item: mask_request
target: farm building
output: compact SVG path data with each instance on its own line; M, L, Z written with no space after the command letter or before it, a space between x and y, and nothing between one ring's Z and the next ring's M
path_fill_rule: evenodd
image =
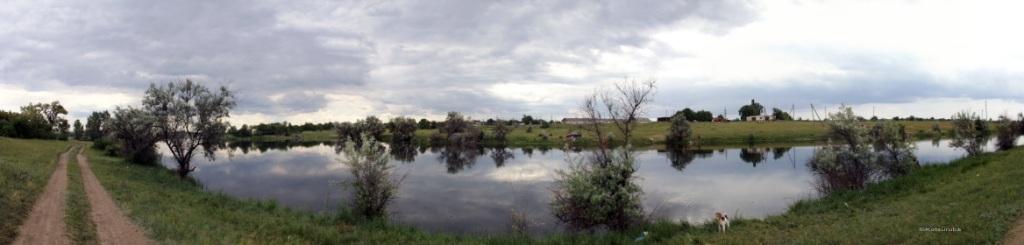
M758 115L756 116L750 116L746 117L746 121L773 121L774 119L775 118L769 115Z

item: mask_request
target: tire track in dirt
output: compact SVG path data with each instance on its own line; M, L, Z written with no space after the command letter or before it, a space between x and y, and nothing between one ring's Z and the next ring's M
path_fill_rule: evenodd
M17 237L13 244L70 244L66 231L64 216L68 183L67 164L69 154L75 151L75 147L61 154L60 154L57 166L44 188L44 191L36 201L28 218L25 223L21 226Z
M101 244L156 244L147 238L142 230L137 226L121 211L107 191L102 186L92 171L90 165L86 156L79 151L77 158L86 192L91 208L90 216L95 224L98 239Z

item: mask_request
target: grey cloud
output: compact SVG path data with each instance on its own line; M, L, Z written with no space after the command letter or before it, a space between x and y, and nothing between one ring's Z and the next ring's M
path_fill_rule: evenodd
M231 0L227 1L131 1L42 3L31 1L8 3L0 20L0 81L22 85L32 90L43 90L56 85L103 87L113 91L141 93L152 82L160 83L188 78L231 87L239 97L240 111L264 113L276 119L292 113L314 111L328 105L325 96L308 92L339 91L373 98L376 108L418 108L401 114L422 114L455 110L473 114L508 114L530 110L524 106L498 99L484 91L495 83L522 80L563 83L584 83L593 81L546 76L546 62L556 61L588 66L597 62L590 50L616 50L621 46L642 46L650 42L647 31L689 19L702 19L721 31L750 22L757 17L752 5L744 1L606 1L599 2L559 1L519 2L495 1L292 2L288 1L259 2ZM373 72L399 67L411 71L399 76L372 76ZM284 100L269 100L270 95L287 94ZM548 109L553 113L565 113L566 108Z

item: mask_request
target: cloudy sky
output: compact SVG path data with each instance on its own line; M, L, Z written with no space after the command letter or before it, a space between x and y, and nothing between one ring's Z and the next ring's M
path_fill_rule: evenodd
M861 115L945 117L962 109L983 113L987 101L990 116L1024 111L1024 37L1021 1L658 1L233 1L155 1L99 0L88 1L6 0L0 7L0 110L14 110L30 102L60 100L72 111L70 118L83 118L89 111L110 109L119 105L137 105L148 85L190 78L212 86L225 85L235 92L239 103L231 118L235 124L287 120L293 122L350 120L368 115L440 118L447 111L461 111L476 118L532 116L557 119L572 115L583 95L623 79L657 79L658 93L648 115L654 117L688 106L736 116L737 108L753 98L769 107L794 108L798 116L808 117L812 102L822 112L842 104L852 105Z

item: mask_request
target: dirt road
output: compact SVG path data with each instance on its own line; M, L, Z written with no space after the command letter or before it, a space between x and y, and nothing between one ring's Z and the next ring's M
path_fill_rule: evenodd
M61 154L58 161L58 165L48 181L41 196L37 199L27 220L21 225L18 236L13 244L71 244L65 232L64 212L66 201L67 186L68 184L67 165L68 157L76 149L70 149L66 152Z
M87 197L88 197L91 208L90 216L95 225L98 234L98 239L101 244L152 244L156 243L147 238L140 228L133 223L118 207L112 198L99 182L91 169L87 157L80 153L76 156L80 167Z
M1016 222L1004 238L1002 244L1010 244L1017 245L1024 244L1024 215L1022 215Z

